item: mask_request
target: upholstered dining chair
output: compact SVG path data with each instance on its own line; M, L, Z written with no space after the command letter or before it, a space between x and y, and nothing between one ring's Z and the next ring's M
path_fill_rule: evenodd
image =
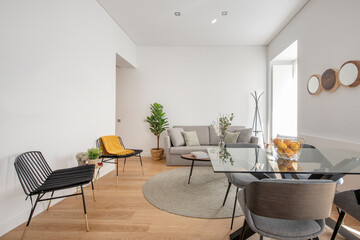
M232 229L233 225L236 207L237 201L237 195L239 188L243 188L247 186L250 182L258 180L260 178L274 177L273 175L269 176L267 173L267 175L259 173L261 176L256 175L256 173L252 174L253 173L225 173L225 174L228 179L228 185L227 189L223 203L223 207L225 205L229 191L232 185L236 186L236 191L234 204L232 218L230 229ZM260 146L256 144L244 143L236 143L234 144L226 144L226 148L251 148L258 149L261 147Z
M246 228L248 227L256 233L260 234L261 238L264 236L269 238L289 240L304 239L318 239L318 236L325 230L325 221L330 215L336 187L336 183L330 180L299 180L277 179L262 179L264 180L252 182L238 193L238 199L245 216L242 233L240 239L244 238Z
M351 190L337 193L335 196L334 200L334 204L340 209L340 213L332 235L331 240L334 240L341 226L346 214L350 215L358 221L360 221L360 189L356 190Z
M141 153L144 151L140 149L126 149L124 144L120 136L104 136L99 138L96 142L96 146L102 151L102 155L100 156L101 162L102 163L111 163L116 165L116 177L117 175L116 184L117 186L118 182L118 160L120 159L124 159L123 169L123 173L125 171L125 167L127 158L132 157L139 157L142 173L144 176L143 165L141 155ZM116 141L114 145L110 146L106 146L106 143L104 142L104 138L106 138L109 137ZM110 151L109 147L113 147Z

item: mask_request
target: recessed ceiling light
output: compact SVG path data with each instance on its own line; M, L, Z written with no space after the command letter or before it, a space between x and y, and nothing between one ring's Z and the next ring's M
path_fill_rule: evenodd
M174 12L175 16L180 16L181 15L180 12L175 12L175 14Z
M225 16L229 13L227 11L222 11L221 15Z
M211 22L211 24L215 24L217 21L216 17L215 20L214 18Z

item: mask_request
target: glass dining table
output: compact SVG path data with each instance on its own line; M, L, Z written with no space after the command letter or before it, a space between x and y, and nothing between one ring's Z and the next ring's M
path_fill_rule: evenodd
M250 173L259 179L273 177L291 179L330 179L334 181L339 181L343 176L351 174L360 175L360 153L352 151L336 149L323 149L303 148L299 157L297 160L293 160L281 158L277 158L272 149L254 148L225 148L213 147L207 149L214 173ZM241 233L242 227L230 235L230 239L238 239ZM247 238L254 234L250 229L246 229L245 237ZM332 224L329 218L326 222Z

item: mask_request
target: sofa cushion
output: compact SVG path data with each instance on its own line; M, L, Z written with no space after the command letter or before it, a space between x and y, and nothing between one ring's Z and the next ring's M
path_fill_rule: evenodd
M226 144L231 143L236 143L238 138L240 134L240 132L236 132L232 133L233 132L227 132L225 136L224 141Z
M185 132L192 131L196 131L199 141L200 145L209 145L209 126L174 126L174 128L176 127L183 128Z
M244 142L248 143L251 142L252 132L252 128L246 128L248 129L243 129L239 131L240 133L239 138L238 136L237 142Z
M173 146L177 147L178 146L185 146L185 140L183 135L184 129L182 128L170 128L168 129L167 130L168 134L170 137L171 142Z
M170 154L177 155L190 154L191 152L198 151L203 151L207 152L207 148L211 147L213 146L194 146L190 147L186 146L182 146L178 147L171 147L170 150Z
M220 140L220 139L217 135L212 125L209 127L209 131L210 139L209 141L210 145L218 145L218 144ZM246 128L243 126L229 126L228 128L228 132L239 132L240 130Z
M188 132L184 132L182 133L184 137L186 145L187 146L200 146L200 145L197 135L196 131L190 131Z

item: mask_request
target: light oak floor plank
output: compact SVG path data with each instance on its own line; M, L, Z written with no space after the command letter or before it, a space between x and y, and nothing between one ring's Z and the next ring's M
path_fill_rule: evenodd
M48 210L34 217L27 232L25 239L105 239L210 239L229 239L231 219L204 219L185 217L169 213L158 209L145 200L142 194L142 186L151 177L163 171L175 168L166 166L165 160L157 161L144 157L144 176L142 174L138 159L128 159L124 174L120 166L119 171L118 185L116 188L116 177L114 171L106 175L99 180L100 190L96 190L96 202L92 201L91 187L87 186L85 192L90 232L85 231L81 197L79 196L68 198L53 206ZM20 239L25 223L0 238L0 240L15 239ZM344 223L360 231L360 224L350 217L346 217ZM329 227L319 239L329 239L333 231ZM234 230L242 226L243 217L237 217L234 223ZM332 212L333 219L338 217L335 207ZM259 239L259 235L255 235L249 239ZM337 239L344 239L339 235Z

